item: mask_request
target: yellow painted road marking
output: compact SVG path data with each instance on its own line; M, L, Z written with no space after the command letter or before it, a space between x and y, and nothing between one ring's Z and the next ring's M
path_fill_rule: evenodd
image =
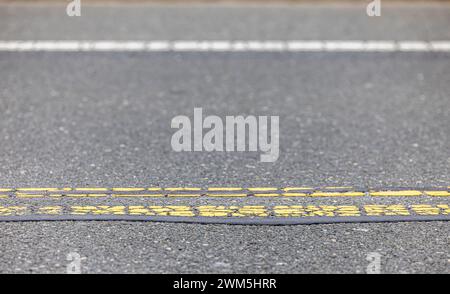
M209 190L207 191L239 191L243 190L243 188L235 187L211 187L207 189Z
M128 209L128 213L131 215L140 215L153 216L157 215L162 216L196 216L192 208L188 206L147 206L149 207L141 206L130 206Z
M396 204L383 205L377 204L367 204L358 206L354 205L278 205L274 206L254 205L235 206L213 205L192 206L174 205L163 206L145 205L123 206L125 205L66 205L68 206L55 205L38 207L30 206L0 206L0 216L41 215L106 215L168 216L188 216L193 217L197 216L218 217L313 217L349 217L372 216L427 216L450 215L450 206L447 204L414 204L410 205Z
M279 188L271 187L254 187L250 188L247 188L247 190L252 191L277 191L278 189Z
M88 197L104 197L108 196L108 194L88 194Z
M62 188L60 189L56 188L56 189L48 191L49 192L64 192L71 191L74 189L70 188Z
M315 197L360 197L365 196L365 193L363 192L317 192L310 194L310 196Z
M42 194L26 194L18 193L17 192L16 197L21 198L41 198L45 196Z
M308 195L309 194L303 193L283 193L282 195L286 197L304 197Z
M4 206L0 206L0 216L11 216L20 215L24 215L28 212L28 208L25 206L10 206L6 207Z
M360 212L358 207L354 206L319 206L309 205L305 206L297 205L292 206L275 206L274 211L277 216L290 217L301 217L324 216L332 217L335 216L360 216Z
M108 196L108 194L66 194L67 197L104 197Z
M67 194L64 196L71 197L86 197L89 195L85 194Z
M143 197L162 197L165 195L161 194L112 194L113 197L136 197L134 198Z
M406 190L402 191L378 191L374 192L374 191L369 192L370 194L370 196L379 196L383 197L388 196L421 196L423 193L421 191L415 190Z
M71 188L64 188L62 189L58 189L50 191L47 192L51 192L53 194L59 194L63 192L73 191L72 190Z
M125 215L125 206L72 206L71 209L71 214L80 215L92 214L95 215Z
M0 198L9 198L9 195L0 195Z
M112 188L112 191L123 192L130 192L139 191L143 191L146 189L144 188Z
M200 194L168 194L168 197L199 197L202 195Z
M242 193L238 194L238 193L219 194L217 193L207 193L209 194L205 194L209 197L246 197L249 195Z
M442 213L445 214L450 215L450 206L445 204L439 204L435 206L441 209L442 209Z
M386 215L390 216L397 215L410 215L410 214L407 208L403 205L365 205L364 207L368 216L382 216Z
M430 196L444 197L448 197L450 196L450 192L448 191L425 191L425 195L426 194Z
M421 205L412 205L412 210L416 212L417 214L422 215L439 215L440 213L440 209L441 208L430 205L425 205L419 204Z
M284 188L268 187L252 187L248 188L234 187L208 187L204 188L194 187L170 187L166 188L154 187L127 187L105 188L100 187L94 188L0 188L0 193L2 192L11 192L10 197L21 196L40 197L30 195L34 194L55 197L67 196L72 197L101 197L110 196L119 197L134 196L149 197L160 196L165 191L170 192L169 197L197 197L201 196L220 197L245 197L249 196L264 197L303 197L307 196L316 197L360 197L364 196L383 197L421 196L450 197L450 191L437 189L423 190L406 189L402 190L370 190L366 192L354 190L344 191L332 191L334 190L352 188L343 186L337 187L326 187L321 190L308 187L288 187ZM153 195L152 193L145 193L145 191L158 192ZM75 191L70 194L64 194L69 191ZM9 196L5 193L2 196ZM100 194L95 192L105 192ZM284 193L277 192L282 190ZM113 193L115 192L124 192L122 193ZM216 193L207 193L209 192L218 192Z
M106 188L76 188L73 190L78 191L84 192L95 191L108 191L108 189Z
M310 187L290 187L282 189L282 190L286 192L295 191L299 191L314 190L314 188Z
M63 207L59 206L44 206L46 207L42 207L38 208L37 212L36 212L37 214L54 215L61 215L63 212Z
M18 188L17 191L28 192L32 192L36 191L34 192L51 191L56 191L59 189L55 188Z
M197 188L183 187L173 187L169 188L165 188L166 191L173 191L171 192L178 191L201 191L201 188Z
M323 188L326 189L331 190L334 189L353 189L353 187L347 186L330 186Z

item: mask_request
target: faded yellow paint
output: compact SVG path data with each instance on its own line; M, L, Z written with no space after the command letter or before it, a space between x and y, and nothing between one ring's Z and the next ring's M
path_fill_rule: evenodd
M365 193L363 192L313 192L315 193L311 193L310 196L315 197L360 197L365 196Z
M17 188L17 191L26 192L35 192L56 191L59 189L55 188Z
M450 215L450 206L445 204L440 204L436 206L442 210L442 214L445 215Z
M98 197L105 197L109 195L107 194L66 194L67 197L95 197L93 198Z
M252 188L247 188L247 190L252 191L277 191L278 189L279 188L271 187L250 187Z
M0 216L8 216L21 215L25 215L27 212L28 208L24 206L0 206Z
M365 205L364 208L366 212L367 215L372 216L383 216L387 215L388 216L402 215L406 216L411 214L410 213L407 208L403 205Z
M360 212L358 207L354 206L315 206L311 205L303 206L297 206L274 206L273 210L276 216L289 217L302 217L325 216L329 217L340 216L360 216Z
M309 195L305 193L304 193L283 193L282 196L291 197L304 197Z
M95 191L99 192L104 191L108 191L108 188L75 188L74 190L82 192L86 192Z
M31 194L17 193L16 196L18 198L41 198L45 196L42 194Z
M143 191L146 189L144 188L112 188L112 191L123 192L128 192Z
M401 191L373 191L369 192L370 194L370 196L380 197L399 196L422 196L422 192L417 190L405 190Z
M412 205L411 208L413 211L419 215L439 215L440 213L440 208L436 206L428 205L420 204L422 205Z
M125 206L71 206L71 210L70 214L77 215L86 215L90 214L97 215L124 215L126 214L125 210Z
M280 205L272 207L262 206L227 206L219 205L213 206L209 205L203 206L146 206L142 205L128 206L86 205L88 206L67 206L67 209L60 205L45 206L36 208L24 206L0 206L0 216L41 215L62 215L66 214L73 215L122 215L145 216L174 216L193 217L197 216L214 217L266 217L270 216L279 217L357 217L362 215L373 216L405 216L416 215L427 216L450 215L450 208L448 204L428 205L430 204L414 204L409 207L401 204L385 205L372 204L359 207L351 205Z
M275 206L273 209L275 216L284 217L303 217L307 216L307 213L304 206L294 205L292 206ZM328 216L332 216L334 215L331 211Z
M157 214L152 210L143 206L129 206L128 209L128 213L131 215L142 215L153 216Z
M199 216L214 217L226 217L230 215L236 210L232 207L218 206L198 206L197 209L199 213Z
M199 188L182 187L181 187L173 187L169 188L165 188L166 191L170 191L174 192L175 191L201 191L201 189Z
M155 216L184 216L186 217L195 216L194 212L193 212L191 207L187 206L134 206L130 206L128 209L129 214L132 215Z
M162 197L165 195L161 194L112 194L113 197L137 197L135 198L142 197Z
M149 206L149 210L150 209L155 212L156 215L163 216L185 216L189 217L191 216L195 216L194 212L192 211L192 207L188 206Z
M241 206L243 207L233 206L226 207L224 206L198 206L197 209L200 216L221 217L220 216L224 217L228 216L235 217L261 217L268 216L267 208L263 206Z
M295 191L301 191L310 190L314 190L314 188L310 187L289 187L282 189L282 190L286 192Z
M443 197L450 197L450 192L448 191L425 191L425 194L429 195L427 196Z
M291 197L302 197L306 196L317 197L361 197L367 195L375 197L427 196L444 197L450 197L450 191L442 190L431 190L427 191L417 190L388 190L382 191L372 190L366 193L361 191L349 190L355 188L348 186L328 186L320 190L310 187L288 187L284 188L270 187L251 187L247 188L237 187L210 187L206 188L192 187L170 187L166 188L154 187L117 187L113 188L93 187L71 188L0 188L0 192L9 192L26 197L34 192L38 195L48 196L47 192L52 192L50 196L55 197L64 196L67 191L87 192L78 194L74 193L66 195L70 197L103 197L109 195L113 192L124 192L121 197L132 196L131 192L135 192L138 198L139 192L146 191L167 191L172 192L169 197L198 197L204 195L214 197L243 197L253 195L260 197L276 197L280 196ZM141 194L141 197L159 197L159 193L154 195L150 194ZM236 191L243 191L247 191L244 196L244 192L238 193L230 193ZM337 189L347 189L347 191L332 191ZM207 194L206 191L211 192L225 192L215 194L213 193ZM106 192L103 194L98 194L94 192ZM277 193L280 189L285 193ZM198 194L190 193L188 192L198 192ZM5 198L1 194L0 198ZM41 197L39 196L29 196L32 197ZM177 195L175 192L181 192Z
M337 208L336 212L337 216L360 216L361 214L361 213L358 207L350 205L346 206L337 206Z
M237 211L232 213L231 216L236 217L253 217L251 216L260 217L264 217L269 215L267 211L267 208L263 206L242 206L244 207L237 208Z
M213 193L207 193L209 194L205 194L209 197L247 197L248 195L244 193L229 193L225 194Z
M38 208L37 213L38 214L55 215L61 215L63 212L63 207L59 206L44 206L46 207L42 207Z
M209 190L207 191L239 191L243 190L243 188L235 187L211 187L207 189Z

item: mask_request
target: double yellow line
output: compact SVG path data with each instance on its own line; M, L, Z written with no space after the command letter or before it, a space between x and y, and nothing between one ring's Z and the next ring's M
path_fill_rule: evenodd
M288 187L284 188L270 187L210 187L206 188L192 187L118 187L114 188L94 187L72 188L0 188L0 198L11 198L9 197L24 198L61 197L125 197L366 197L424 197L428 196L433 197L450 197L450 187L441 187L430 189L377 189L359 190L352 187L337 187L330 187L317 188L307 187Z

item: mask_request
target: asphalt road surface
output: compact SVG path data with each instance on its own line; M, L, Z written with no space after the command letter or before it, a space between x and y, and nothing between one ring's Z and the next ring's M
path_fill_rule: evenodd
M373 187L448 187L450 183L450 52L305 52L301 53L277 52L0 52L0 175L2 187L190 187L233 186L243 187L336 186ZM82 257L82 272L91 273L364 273L369 263L367 256L375 251L381 258L381 273L450 273L450 227L448 222L426 222L268 226L237 226L115 221L95 222L0 222L0 273L65 273L68 253L77 251ZM369 19L362 4L252 6L248 5L189 6L137 5L83 5L81 18L68 18L64 6L49 4L0 4L0 40L372 40L450 40L450 4L385 4L381 17ZM274 163L261 163L256 152L172 152L170 120L177 115L192 116L194 107L202 107L206 115L278 115L280 119L280 158ZM171 199L168 203L181 205L312 204L365 205L371 198L277 199L243 199ZM415 198L378 199L381 204L414 203ZM64 204L99 203L89 199L65 199ZM421 202L449 204L449 198L426 198ZM3 200L17 206L35 200L14 198ZM107 204L128 204L136 200L116 200Z

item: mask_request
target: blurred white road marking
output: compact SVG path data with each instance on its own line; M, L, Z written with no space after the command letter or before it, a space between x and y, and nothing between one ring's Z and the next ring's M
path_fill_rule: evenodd
M300 40L284 41L77 41L0 41L0 51L17 52L32 52L36 51L49 52L111 52L115 51L136 52L450 52L450 41L357 41L304 41Z

